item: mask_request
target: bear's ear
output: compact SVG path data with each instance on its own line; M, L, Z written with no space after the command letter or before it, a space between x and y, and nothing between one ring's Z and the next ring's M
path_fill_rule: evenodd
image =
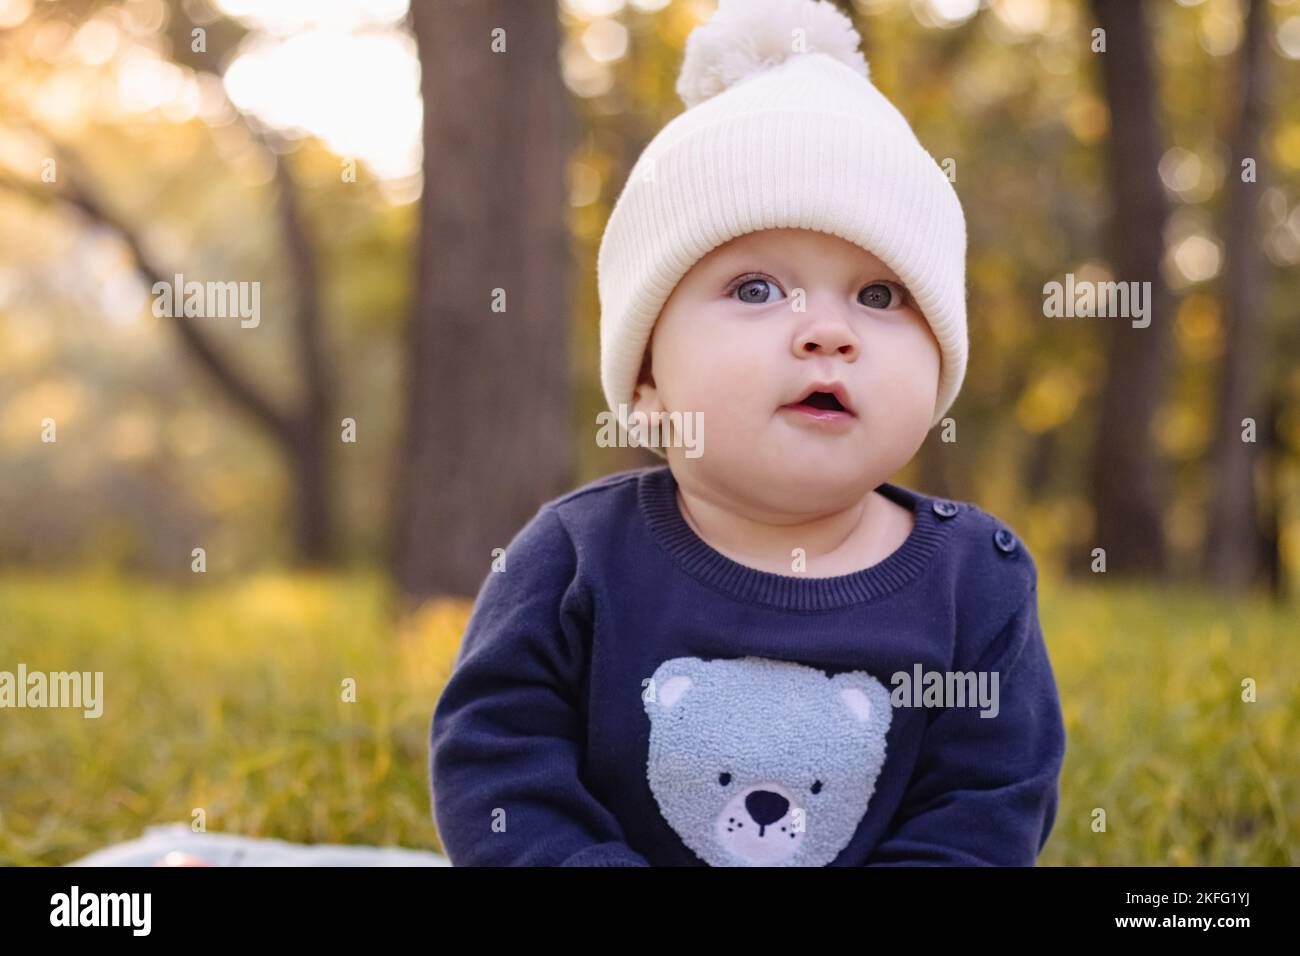
M861 723L866 723L871 719L872 707L869 697L863 689L858 687L849 686L838 689L838 697L857 721Z
M664 681L658 690L658 700L664 710L671 710L694 684L692 677L685 675L676 675Z
M683 697L697 682L696 678L707 665L696 657L681 657L664 661L657 667L653 676L648 682L650 686L642 695L645 708L652 716L655 710L670 711L680 702Z

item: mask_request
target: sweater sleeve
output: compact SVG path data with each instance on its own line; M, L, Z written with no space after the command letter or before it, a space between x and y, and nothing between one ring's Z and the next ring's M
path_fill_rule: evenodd
M1023 603L985 650L973 670L999 673L997 716L982 717L980 706L943 708L932 716L904 802L868 861L867 865L971 865L1032 866L1050 834L1057 808L1059 775L1064 758L1065 734L1058 693L1039 622L1035 582Z
M577 562L574 547L554 507L546 504L505 550L505 570L489 572L479 594L451 674L435 708L430 735L430 775L434 816L443 847L455 866L650 866L647 860L626 845L617 819L588 791L580 776L581 745L586 731L580 704L589 652L590 618L583 590L574 585Z

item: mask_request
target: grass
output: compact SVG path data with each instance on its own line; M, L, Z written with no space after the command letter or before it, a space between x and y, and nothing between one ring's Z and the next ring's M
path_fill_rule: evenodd
M1068 737L1059 816L1039 863L1081 865L1300 865L1300 777L1296 757L1300 744L1300 609L1254 600L1232 601L1184 589L1161 592L1124 586L1098 591L1040 583L1042 622L1059 687ZM1254 680L1257 701L1243 702L1243 680ZM1094 812L1105 810L1106 832L1093 832Z
M390 597L378 579L283 577L191 590L99 578L6 580L0 587L0 669L14 671L21 660L32 670L104 671L104 715L94 720L70 710L0 710L0 864L61 864L112 841L137 837L147 824L190 820L202 808L207 829L309 842L365 843L437 849L426 785L427 731L437 693L444 682L469 610L462 603L434 605L399 629L389 623ZM355 680L356 702L343 701L343 680Z
M11 576L0 582L0 669L103 671L105 714L95 721L68 710L0 710L0 864L61 864L117 840L134 838L152 823L189 820L201 808L208 829L306 842L364 843L438 849L429 809L426 770L428 724L470 608L463 602L439 602L401 624L393 624L391 595L381 577L276 576L188 589L92 575ZM1100 590L1043 582L1040 586L1042 621L1063 701L1068 739L1058 818L1040 863L1093 865L1300 865L1300 781L1295 758L1300 732L1300 658L1295 609L1220 600L1191 592L1118 587ZM1257 681L1258 702L1241 701L1243 678ZM356 702L341 699L346 678L355 679ZM1106 832L1092 829L1097 807L1106 812Z

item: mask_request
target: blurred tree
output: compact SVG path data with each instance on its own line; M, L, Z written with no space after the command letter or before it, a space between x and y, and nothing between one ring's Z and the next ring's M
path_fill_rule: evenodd
M328 454L335 427L333 419L333 378L326 364L319 270L310 229L300 207L299 188L287 164L287 147L277 134L232 107L233 112L274 159L277 194L276 211L294 294L295 355L305 387L298 400L284 408L257 379L241 370L237 362L219 348L200 320L180 313L171 320L185 354L205 372L211 382L270 439L290 466L294 495L296 557L304 565L321 565L333 560L335 540L331 504L332 471ZM144 224L133 223L106 202L85 159L40 129L37 119L10 116L11 123L37 130L65 170L62 187L53 190L4 177L0 182L43 202L54 198L78 210L92 222L116 233L128 248L147 286L170 285L179 268L150 250L143 238ZM184 3L172 2L168 24L173 59L193 70L218 75L247 32L234 20L214 15L204 19L202 49L191 42L192 24ZM85 1L72 4L85 17L105 4ZM41 17L61 17L64 12L52 8L33 13L33 31Z
M1110 120L1108 160L1112 207L1110 239L1111 256L1118 282L1151 282L1149 325L1135 328L1130 322L1112 318L1091 475L1096 544L1106 550L1109 571L1125 574L1163 576L1167 567L1162 514L1166 510L1168 482L1151 423L1167 388L1172 311L1171 297L1160 268L1168 205L1157 170L1162 150L1146 4L1129 0L1091 0L1097 24L1105 31L1105 52L1098 55Z
M422 69L424 171L408 350L406 423L395 498L393 559L398 587L411 599L439 593L473 595L481 584L495 548L504 547L542 502L563 492L570 483L573 454L570 353L572 263L566 217L566 166L574 130L558 67L559 23L554 3L504 0L413 0L411 18Z
M303 387L295 407L272 433L290 464L293 475L298 553L304 563L319 564L334 560L337 546L332 507L334 470L328 454L337 441L335 377L326 359L326 325L322 309L321 273L312 230L302 209L301 189L289 165L287 141L255 119L235 109L237 116L274 157L277 217L295 303L293 319L295 350ZM201 51L195 48L190 10L198 9L195 5L171 0L172 14L167 21L173 59L194 71L220 74L246 35L241 23L205 8L203 19L204 43Z
M131 233L156 273L261 279L265 320L256 336L201 322L202 340L176 348L182 325L147 318L126 238L0 195L0 507L0 562L43 566L84 560L171 574L194 541L206 542L230 572L280 564L323 526L349 560L404 554L417 589L472 590L476 569L458 586L418 554L423 549L475 564L521 525L536 501L572 484L539 480L479 542L458 532L512 497L487 483L522 460L552 461L523 440L547 428L574 452L581 479L661 460L639 449L599 447L592 439L601 395L596 254L606 219L642 146L682 108L674 87L689 31L713 11L712 0L560 2L559 72L580 113L580 137L562 180L533 83L556 72L551 56L531 61L534 21L512 16L452 26L461 4L434 4L451 36L425 38L431 114L421 269L411 265L421 183L380 172L339 188L340 140L286 104L337 117L339 90L306 67L259 73L361 4L240 3L205 0L64 0L11 5L0 39L0 164L50 203L56 185L30 182L46 149L15 127L28 113L88 164L59 167L58 183ZM936 428L902 482L977 502L1015 527L1047 565L1090 564L1093 543L1107 544L1111 577L1123 576L1166 535L1168 572L1208 574L1206 556L1233 562L1214 540L1244 527L1211 514L1219 504L1252 513L1215 479L1254 471L1260 576L1294 586L1300 569L1300 324L1293 321L1300 291L1300 102L1284 95L1300 78L1294 19L1300 0L1271 1L1262 33L1277 80L1263 87L1255 158L1267 183L1238 185L1240 98L1228 95L1248 38L1240 0L1149 4L1143 84L1128 83L1135 6L1110 4L1108 54L1088 50L1094 9L1080 0L955 3L903 0L835 0L869 37L872 81L902 111L936 160L948 160L967 215L971 361L956 413L961 441L941 442ZM1140 331L1110 321L1040 322L1043 281L1069 271L1101 279L1106 257L1116 280L1167 280L1183 302ZM1266 280L1254 286L1253 346L1233 317L1245 304L1229 203L1255 196ZM573 309L562 286L521 285L525 269L556 268L561 211L578 251ZM548 408L567 369L559 353L572 333L576 397L566 417L532 425L514 386ZM362 423L363 444L340 449L332 430L299 432L300 446L276 438L330 406ZM1250 467L1220 463L1219 432L1239 437L1242 417L1258 421ZM475 72L438 59L489 44L492 26L507 28L507 51ZM68 439L57 455L33 442L30 423L56 411ZM368 105L386 121L409 115L418 92L410 81L401 99L376 98ZM1234 363L1259 401L1251 412L1225 408ZM361 94L360 64L340 45L321 56ZM221 100L232 64L232 90L278 126L269 131ZM1163 335L1177 346L1177 360L1151 364L1145 355ZM509 297L505 314L490 311L495 288ZM394 14L373 21L391 40ZM460 362L453 349L465 343L480 351ZM541 308L556 312L547 322L523 321ZM418 432L404 448L400 418ZM561 373L541 382L539 359ZM467 436L469 414L489 427ZM1115 187L1121 172L1139 192ZM411 303L418 274L423 305Z
M1266 121L1268 69L1266 62L1267 3L1262 0L1245 0L1248 7L1230 116L1232 127L1226 138L1230 152L1222 232L1226 249L1221 296L1225 339L1215 425L1215 443L1210 471L1214 488L1203 555L1206 581L1225 590L1241 590L1259 582L1264 548L1257 480L1263 446L1274 432L1265 397L1271 390L1263 360L1267 350L1268 325L1262 312L1266 297L1263 282L1267 266L1263 253L1259 211L1263 180L1261 140ZM1244 436L1246 418L1253 421L1251 441ZM1253 175L1248 175L1242 164L1253 166Z
M283 409L257 380L241 371L236 363L216 345L199 320L179 313L170 319L187 356L199 366L222 394L266 434L287 460L293 473L297 560L304 565L324 565L333 559L329 486L328 441L333 432L329 377L323 358L323 333L313 252L298 206L293 180L282 156L275 165L279 188L278 207L297 296L296 331L297 353L309 389L296 406ZM44 202L52 197L78 210L92 222L116 233L127 246L147 286L172 286L172 276L182 271L148 252L139 228L105 204L83 162L65 146L51 143L50 147L65 171L63 187L53 194L0 177L0 183Z

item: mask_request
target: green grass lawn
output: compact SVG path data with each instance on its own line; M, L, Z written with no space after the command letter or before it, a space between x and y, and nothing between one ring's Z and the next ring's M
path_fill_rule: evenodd
M447 675L468 609L456 604L434 608L399 630L390 623L389 594L378 578L258 578L235 584L188 590L102 579L10 579L0 584L0 669L13 671L20 660L30 669L104 671L104 716L86 720L79 711L0 710L0 864L64 863L112 841L137 837L147 824L191 820L194 809L204 809L207 829L309 842L373 843L437 849L426 783L427 732L436 696ZM343 680L355 680L356 702L343 702Z
M0 669L103 671L105 713L97 720L66 710L0 710L0 864L59 864L140 833L148 824L190 820L196 808L205 811L207 829L306 842L374 843L438 849L427 797L426 740L432 708L447 674L469 609L464 603L441 602L400 626L392 623L392 597L381 578L279 576L185 590L115 577L9 577L0 583ZM1132 588L1090 590L1040 583L1042 620L1062 696L1068 739L1059 813L1042 864L1300 864L1300 657L1297 609L1219 601L1190 592L1155 592ZM1250 676L1258 684L1258 703L1241 702L1241 681ZM1106 811L1106 833L1092 831L1095 807ZM342 700L343 681L355 680L356 702Z

